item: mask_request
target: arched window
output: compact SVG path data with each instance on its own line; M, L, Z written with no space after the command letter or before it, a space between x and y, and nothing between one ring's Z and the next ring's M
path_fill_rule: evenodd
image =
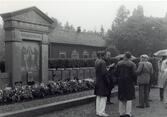
M72 59L78 59L79 57L79 53L75 50L73 50L71 56Z
M89 58L89 54L85 49L83 52L83 58Z

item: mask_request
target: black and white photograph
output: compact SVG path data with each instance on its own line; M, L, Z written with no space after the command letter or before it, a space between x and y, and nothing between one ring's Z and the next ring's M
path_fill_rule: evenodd
M0 0L0 117L167 117L167 0Z

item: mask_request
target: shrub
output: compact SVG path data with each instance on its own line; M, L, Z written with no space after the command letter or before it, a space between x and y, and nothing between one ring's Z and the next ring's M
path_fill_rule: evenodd
M49 82L45 84L46 83L41 83L35 82L35 84L31 85L17 85L13 88L9 87L4 88L6 89L0 90L0 104L6 104L18 102L25 101L29 100L43 98L52 95L56 96L60 95L69 94L67 93L72 93L85 90L89 90L94 88L94 81L92 80L86 79L88 80L76 80L58 81L59 82L49 81Z
M88 67L94 67L95 59L75 59L77 60L73 59L51 59L53 60L49 60L49 68L57 68L55 69L60 68L73 68ZM106 63L110 64L114 62L117 62L118 60L114 58L110 58L112 59L107 60L108 62Z

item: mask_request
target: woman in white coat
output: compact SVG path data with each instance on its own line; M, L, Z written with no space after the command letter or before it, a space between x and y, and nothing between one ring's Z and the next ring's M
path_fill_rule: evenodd
M166 104L167 100L167 86L166 82L167 78L167 58L165 55L164 57L163 55L162 60L159 61L159 66L158 64L159 68L159 76L158 83L160 90L160 100L163 101L163 99Z

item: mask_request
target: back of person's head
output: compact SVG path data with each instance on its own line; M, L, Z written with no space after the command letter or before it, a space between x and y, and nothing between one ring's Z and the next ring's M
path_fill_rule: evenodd
M162 56L162 61L166 59L167 57L167 56Z
M140 59L146 61L150 60L149 59L148 55L144 54L140 56Z
M101 51L101 56L102 58L105 57L106 53L105 51Z
M120 57L119 61L123 60L124 58L125 57Z
M131 57L131 53L129 52L125 52L124 56L126 57L124 58L130 59Z
M101 55L99 50L97 53L97 58L100 58Z
M105 51L98 51L97 54L98 59L99 58L103 58L105 55Z

